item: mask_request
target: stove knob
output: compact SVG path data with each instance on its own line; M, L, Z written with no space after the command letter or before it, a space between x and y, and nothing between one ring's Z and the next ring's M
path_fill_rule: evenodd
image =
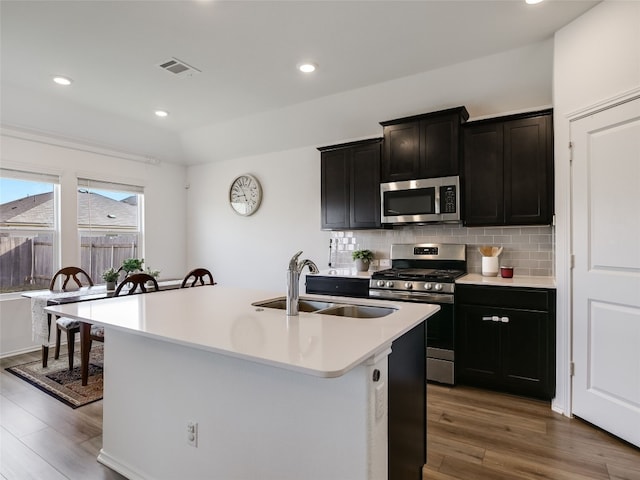
M431 290L432 288L432 284L430 283L425 283L424 288L427 290Z
M380 287L384 287L385 283L383 280L378 280L377 282L377 286Z
M404 287L407 289L411 289L413 288L413 284L410 282L405 282Z
M386 284L387 287L392 288L394 285L395 284L391 281L387 281Z
M443 289L443 285L438 283L438 284L435 285L435 290L438 291L439 291Z

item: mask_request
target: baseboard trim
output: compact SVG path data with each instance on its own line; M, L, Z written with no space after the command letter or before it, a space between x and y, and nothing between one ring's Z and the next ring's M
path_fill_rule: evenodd
M30 346L32 347L28 347L8 352L4 352L0 354L0 359L2 359L19 355L27 353L30 353L35 352L41 350L42 346Z
M149 478L141 475L139 472L127 465L117 460L109 454L103 449L101 449L97 459L98 462L124 476L129 480L149 480Z

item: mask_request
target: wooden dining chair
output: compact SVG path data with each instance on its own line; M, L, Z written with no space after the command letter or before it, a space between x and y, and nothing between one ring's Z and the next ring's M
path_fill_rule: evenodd
M70 266L72 267L65 267L57 271L53 276L49 285L49 290L55 290L55 285L58 278L60 277L62 281L61 290L66 291L70 280L73 280L78 288L88 285L93 286L94 284L89 274L79 267Z
M157 282L153 276L143 273L139 273L128 276L119 284L114 293L115 296L135 294L138 290L142 293L147 293L148 289L151 291L158 291L159 287ZM90 329L89 338L87 344L87 348L86 359L88 357L93 341L104 342L104 327L102 326L90 324ZM86 385L84 376L81 384ZM147 286L147 282L151 282L152 286ZM123 288L127 286L128 289Z
M66 291L72 288L80 288L84 286L93 286L94 284L89 274L79 267L64 267L56 272L52 278L49 287L50 290L54 290L59 277L62 282L61 290ZM69 363L69 370L73 369L75 339L76 333L79 333L80 327L80 321L66 317L57 317L55 322L56 326L56 342L54 358L59 359L62 330L66 332ZM70 280L76 283L74 287L73 283L69 285ZM50 316L49 318L49 329L50 327Z
M210 271L204 268L196 268L189 272L185 277L181 285L181 288L192 287L202 285L216 285L216 284Z
M125 286L129 289L125 291L127 295L136 293L138 290L142 293L147 293L148 288L154 291L158 291L159 289L158 283L154 277L145 273L136 273L128 276L119 284L115 291L114 296L119 296L124 288ZM151 286L147 286L147 282L151 282Z

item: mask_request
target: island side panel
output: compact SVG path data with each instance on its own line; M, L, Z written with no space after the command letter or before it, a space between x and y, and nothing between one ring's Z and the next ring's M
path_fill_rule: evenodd
M325 479L374 480L387 478L386 448L387 420L386 403L376 411L376 386L387 385L386 356L373 365L360 365L341 377L326 379L302 374L131 334L107 328L105 344L105 376L103 446L99 460L131 479L236 479L259 478L263 480ZM187 445L187 422L198 422L198 447ZM372 384L372 371L377 368L381 371L381 381Z
M422 467L426 462L426 357L426 336L427 320L393 342L391 354L389 358L389 478L395 480L422 480Z

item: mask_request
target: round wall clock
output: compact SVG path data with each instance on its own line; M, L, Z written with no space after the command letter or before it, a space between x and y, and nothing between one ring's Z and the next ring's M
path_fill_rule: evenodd
M232 183L229 192L229 198L230 204L236 213L245 216L251 215L259 208L262 197L262 190L259 182L253 175L245 174L236 178Z

